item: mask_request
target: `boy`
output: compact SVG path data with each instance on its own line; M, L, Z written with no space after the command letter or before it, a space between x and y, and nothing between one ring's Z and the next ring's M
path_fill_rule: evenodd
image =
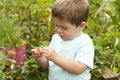
M53 6L52 10L52 14L53 20L56 26L55 30L56 32L56 34L54 34L50 43L49 47L46 47L42 48L41 53L43 55L38 55L37 49L33 49L32 51L35 58L39 63L42 67L49 67L49 80L90 80L90 76L89 72L93 67L94 52L94 48L93 43L91 39L88 35L83 32L84 27L85 29L87 19L88 17L89 9L89 5L87 0L56 0L55 4Z

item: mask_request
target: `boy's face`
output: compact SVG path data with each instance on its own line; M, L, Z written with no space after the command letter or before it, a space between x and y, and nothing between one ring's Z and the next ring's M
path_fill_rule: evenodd
M81 35L82 31L81 26L76 27L76 26L72 24L65 20L61 20L55 17L53 17L54 22L56 27L55 28L56 33L64 40L70 40L75 38Z

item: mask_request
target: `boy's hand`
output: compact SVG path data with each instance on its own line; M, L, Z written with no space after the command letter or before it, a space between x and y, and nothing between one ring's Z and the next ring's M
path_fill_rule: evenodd
M47 47L46 47L42 49L42 53L43 51L42 55L47 58L47 59L52 61L56 58L57 54L54 49Z
M34 57L37 58L38 58L42 56L42 48L37 48L39 49L32 49L31 51Z

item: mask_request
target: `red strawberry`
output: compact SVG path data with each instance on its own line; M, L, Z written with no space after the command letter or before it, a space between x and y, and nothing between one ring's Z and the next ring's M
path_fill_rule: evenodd
M40 48L37 49L38 54L40 54L41 56L42 52L41 54L42 49Z

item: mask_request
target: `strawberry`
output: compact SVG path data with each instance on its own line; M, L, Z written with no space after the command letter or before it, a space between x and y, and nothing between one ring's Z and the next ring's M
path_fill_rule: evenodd
M38 48L37 51L39 55L43 54L41 53L42 49L40 48Z

